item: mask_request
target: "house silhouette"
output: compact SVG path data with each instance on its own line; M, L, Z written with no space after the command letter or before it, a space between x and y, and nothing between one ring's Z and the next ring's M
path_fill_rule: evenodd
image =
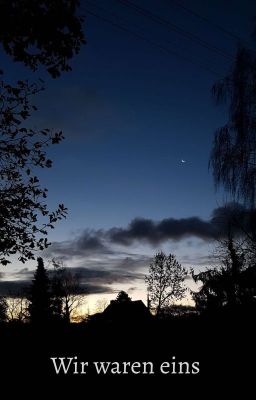
M106 308L103 312L92 315L89 319L90 322L95 323L108 323L119 324L120 322L123 324L143 323L152 319L152 315L149 310L141 300L132 301L132 300L125 291L120 291L117 296L115 300L111 300L110 304Z
M138 321L147 320L151 318L152 316L149 310L141 300L133 301L132 300L128 301L119 302L116 300L112 300L102 314L102 318L107 321L111 322L120 321Z

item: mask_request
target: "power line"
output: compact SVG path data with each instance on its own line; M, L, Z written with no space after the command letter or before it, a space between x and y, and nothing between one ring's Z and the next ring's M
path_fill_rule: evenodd
M176 0L168 0L173 3L178 7L184 10L194 16L198 18L207 23L209 23L214 27L220 31L234 40L245 43L245 44L250 45L249 43L234 33L230 31L206 17L193 10L192 9L187 7L182 3Z
M92 6L98 9L98 10L102 10L105 13L109 13L110 11L111 16L118 19L119 22L119 24L121 19L125 24L131 25L135 28L138 28L138 26L132 22L132 23L122 16L121 16L115 12L114 12L109 9L107 9L97 3L97 1L93 0L92 1L88 0L84 0L87 4Z
M207 42L196 35L180 27L168 20L155 14L144 8L143 8L128 0L116 0L116 1L140 14L149 19L161 25L166 27L170 31L174 31L187 39L196 43L203 47L220 55L228 59L233 61L234 57L223 50Z
M215 75L216 76L220 76L220 73L215 71L207 66L200 63L182 55L181 54L162 45L158 43L153 41L147 37L136 32L110 19L105 17L94 11L93 11L86 9L85 11L89 14L100 20L113 26L118 29L126 32L127 33L131 34L139 39L144 41L151 45L152 47L161 49L164 52L170 55L173 55L181 59L194 65L198 66L208 72ZM85 2L89 4L93 4L94 7L107 11L107 10L102 7L99 6L86 0Z

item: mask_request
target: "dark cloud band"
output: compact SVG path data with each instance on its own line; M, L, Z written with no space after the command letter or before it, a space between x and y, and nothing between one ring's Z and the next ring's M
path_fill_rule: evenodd
M112 293L113 289L110 285L117 284L130 283L136 280L144 278L144 275L137 272L130 272L124 268L124 269L101 270L96 268L74 267L70 268L70 272L79 278L79 293L76 287L76 294L89 294ZM19 297L26 296L29 292L31 285L34 271L29 270L29 275L32 279L18 279L24 276L24 269L13 275L17 278L14 280L4 280L0 281L0 296L15 297ZM48 270L49 276L51 276L54 270Z
M250 230L253 225L253 221L256 220L256 215L236 203L231 203L223 207L216 208L213 212L212 217L208 220L203 220L197 216L193 217L177 219L173 218L167 218L160 221L154 221L150 219L138 218L131 221L129 225L125 228L114 227L108 230L102 230L92 231L86 230L76 239L72 241L59 243L53 243L50 249L50 254L60 255L63 257L81 256L83 257L92 254L110 255L115 253L113 249L114 244L129 246L136 242L143 242L156 246L168 240L173 240L177 241L189 237L196 237L201 239L207 241L224 237L231 231L235 236L246 230Z
M198 217L182 218L183 219L168 218L158 222L153 221L149 219L137 218L131 221L127 228L111 228L106 234L112 243L117 243L125 245L130 245L135 241L144 241L156 245L167 240L180 240L189 237L196 237L208 241L226 236L231 231L235 236L245 230L250 230L252 225L253 216L251 212L236 204L232 203L224 207L220 207L214 210L210 220L205 221Z

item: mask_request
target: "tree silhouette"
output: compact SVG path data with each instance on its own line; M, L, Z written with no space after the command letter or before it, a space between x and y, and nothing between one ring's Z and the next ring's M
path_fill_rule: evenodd
M8 307L7 302L5 298L6 297L0 296L0 323L3 322L5 322L7 319L7 311Z
M241 199L248 205L253 208L255 207L256 193L256 94L255 90L256 80L256 58L254 52L241 48L238 52L230 74L224 79L216 83L213 87L213 94L217 102L226 101L229 106L229 118L226 124L216 131L214 142L209 164L212 169L216 186L223 185L226 191L237 199Z
M35 84L30 85L20 80L15 88L0 81L0 101L1 105L0 116L0 210L0 232L1 236L0 251L0 263L5 265L10 261L6 258L15 253L20 253L19 260L23 262L34 257L34 250L42 250L49 245L45 236L48 230L54 227L54 223L65 216L67 211L63 204L60 204L57 210L49 213L45 200L47 196L47 189L40 187L39 181L34 172L34 168L48 168L52 167L52 161L47 158L46 149L50 145L59 143L63 138L62 132L53 133L48 129L36 131L25 124L35 108L30 102L30 98L43 89ZM37 222L39 217L44 223L40 225Z
M51 306L53 317L56 322L60 322L64 319L63 312L63 299L62 278L63 270L61 266L53 261L54 268L53 275L52 273L51 280Z
M13 297L13 296L8 298L8 304L7 315L8 321L15 321L24 322L28 320L29 318L29 311L28 313L29 307L29 302L27 298L24 295L20 294L19 297L16 295L18 297Z
M131 299L128 294L124 291L120 291L117 296L115 302L118 303L124 303L131 302Z
M83 19L75 14L79 5L79 0L22 0L2 0L0 6L0 41L5 52L12 57L14 61L22 62L27 66L33 70L37 69L39 65L44 65L53 78L59 76L62 71L67 71L71 70L69 62L73 55L78 53L82 44L85 43L84 35L82 29Z
M107 307L109 303L109 302L106 298L102 298L102 299L97 300L95 307L95 309L96 313L100 313L104 312Z
M195 282L202 282L202 285L198 292L192 292L193 298L199 311L204 312L215 312L224 308L230 311L234 311L239 307L251 307L256 305L255 297L256 293L256 269L255 260L253 264L249 263L246 257L247 254L241 246L235 242L233 238L229 237L228 239L222 241L221 245L223 254L222 257L222 265L196 274L192 271L192 276Z
M54 275L52 281L52 306L53 312L56 318L62 318L65 322L70 323L71 319L75 316L76 311L84 304L86 291L81 284L81 278L79 274L73 272L72 269L63 267L60 263L53 261L54 267Z
M33 279L29 298L30 302L29 308L30 318L31 323L37 325L48 324L51 320L52 315L51 310L50 284L48 274L44 266L43 258L37 258L38 263L37 268L34 275L34 279Z
M65 216L67 210L61 203L56 211L50 213L45 202L47 195L47 190L41 187L38 179L33 170L38 167L45 168L51 167L52 163L46 156L46 148L51 144L59 143L63 138L62 132L53 133L48 129L36 131L26 124L27 120L36 109L30 102L30 98L42 90L42 85L32 84L19 80L15 86L0 80L0 177L0 232L1 236L0 251L0 263L5 265L9 262L8 257L13 254L20 253L19 260L23 262L29 259L34 259L34 251L38 249L42 250L49 245L46 238L47 230L53 227L55 222ZM85 41L82 29L82 18L75 14L79 5L79 0L45 0L41 1L33 0L2 0L0 6L0 41L3 50L15 61L21 62L34 71L41 66L45 66L51 77L58 77L61 72L70 70L69 60L79 51L81 46ZM41 225L36 224L39 218L44 221Z
M186 289L184 286L184 280L187 274L187 270L180 265L173 254L166 255L162 252L158 252L155 256L149 268L149 275L144 278L147 285L147 288L151 306L156 309L156 314L159 315L162 309L169 306L173 301L182 299L185 295Z
M73 273L69 270L65 269L63 272L62 279L63 303L63 307L64 317L65 321L69 323L72 317L75 313L83 304L85 299L85 290L81 289L80 279L79 275Z

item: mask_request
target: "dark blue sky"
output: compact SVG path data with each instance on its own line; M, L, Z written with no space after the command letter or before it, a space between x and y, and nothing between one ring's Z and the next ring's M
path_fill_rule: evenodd
M58 242L71 240L85 230L108 229L115 227L126 227L135 216L159 221L171 217L177 219L195 216L206 220L210 218L212 210L222 204L223 196L215 194L212 177L208 169L208 161L215 129L223 124L227 117L227 109L215 106L211 94L211 87L216 80L225 76L234 57L238 41L215 25L219 26L251 44L250 35L255 25L256 5L254 1L192 0L175 1L169 0L150 1L134 0L136 4L169 21L168 30L163 20L160 25L115 0L103 1L81 1L81 11L86 17L84 27L87 43L77 57L72 61L73 71L54 81L42 71L33 74L19 65L14 66L6 57L4 68L12 79L23 77L34 79L40 76L45 79L46 91L35 100L40 109L33 119L33 124L39 127L50 127L63 130L67 140L48 152L54 161L53 169L40 174L42 181L49 188L49 203L52 208L59 202L64 202L69 209L69 216L50 234L49 239ZM178 251L186 258L190 252L201 257L198 243L193 246L192 240L187 248ZM68 261L75 266L86 265L86 255L78 261L73 254ZM203 20L181 7L181 4L209 20ZM150 253L141 246L136 255ZM110 24L105 19L121 26L124 30ZM184 33L178 34L177 27ZM185 38L192 35L192 41ZM157 249L151 247L152 254ZM176 244L167 250L175 249ZM187 160L183 165L181 159Z
M158 219L169 216L182 217L196 215L206 218L221 200L216 200L211 175L208 171L208 162L214 131L226 120L226 110L215 106L210 91L215 80L225 76L230 64L230 60L191 41L136 13L114 1L94 1L105 9L96 8L83 1L82 8L86 14L87 9L143 35L191 60L195 60L195 64L164 52L160 49L91 15L87 15L85 25L87 44L73 62L73 72L55 81L47 79L47 89L40 102L40 123L63 129L67 139L54 153L55 166L46 180L53 198L63 198L70 210L70 220L65 229L70 225L75 229L78 225L101 228L127 224L135 215ZM167 19L188 32L234 56L237 43L233 38L175 5L173 1L136 1L142 6ZM188 1L183 4L248 41L252 30L253 2L225 1L204 2L200 1ZM216 76L199 65L205 65L217 72ZM188 161L181 166L181 158Z

